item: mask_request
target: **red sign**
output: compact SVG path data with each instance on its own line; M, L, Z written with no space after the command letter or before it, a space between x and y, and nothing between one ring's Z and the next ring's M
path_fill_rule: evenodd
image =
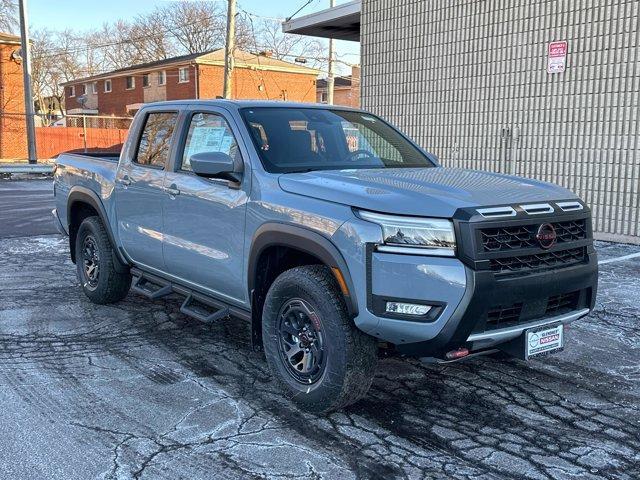
M564 40L559 42L552 42L548 44L548 54L547 73L561 73L565 71L566 67L566 60L568 48L568 43Z

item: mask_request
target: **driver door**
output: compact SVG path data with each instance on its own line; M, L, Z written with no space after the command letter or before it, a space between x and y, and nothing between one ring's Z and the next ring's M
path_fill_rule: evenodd
M227 117L222 109L208 108L192 110L185 123L182 146L176 153L174 166L165 176L165 195L163 201L164 234L163 251L167 273L199 287L214 295L236 304L248 305L244 274L244 258L245 218L251 177L250 162L244 161L244 172L239 188L222 179L200 177L191 171L190 156L202 152L221 152L247 160L248 155L233 119Z

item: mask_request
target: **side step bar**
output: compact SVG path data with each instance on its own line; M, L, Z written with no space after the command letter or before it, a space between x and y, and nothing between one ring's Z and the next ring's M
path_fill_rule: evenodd
M232 316L251 321L251 312L247 310L233 306L210 296L167 280L161 277L143 271L134 267L130 270L134 279L131 290L152 300L156 300L175 293L185 298L180 308L180 312L205 323L212 323L228 316ZM213 309L212 313L206 307Z
M228 307L224 307L213 313L209 314L202 313L194 308L193 307L194 299L192 294L189 294L185 299L180 308L180 311L186 315L190 316L205 323L211 323L226 317L230 315L230 311Z
M143 275L134 277L134 282L131 287L131 290L148 298L154 300L167 296L174 292L170 284L160 286L152 282Z

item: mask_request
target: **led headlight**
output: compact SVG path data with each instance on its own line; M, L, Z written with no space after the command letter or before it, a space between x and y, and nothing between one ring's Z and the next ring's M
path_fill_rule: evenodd
M383 245L378 246L378 251L400 253L406 253L424 255L454 256L456 244L453 224L450 220L432 218L406 217L362 211L357 211L358 216L364 220L381 225L383 237Z

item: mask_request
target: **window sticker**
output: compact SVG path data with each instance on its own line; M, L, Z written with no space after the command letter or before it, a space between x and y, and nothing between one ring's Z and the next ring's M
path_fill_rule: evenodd
M202 152L215 152L224 151L222 144L225 137L225 127L198 127L200 126L194 128L189 142L188 151L188 156L189 156ZM228 153L229 146L226 153Z

